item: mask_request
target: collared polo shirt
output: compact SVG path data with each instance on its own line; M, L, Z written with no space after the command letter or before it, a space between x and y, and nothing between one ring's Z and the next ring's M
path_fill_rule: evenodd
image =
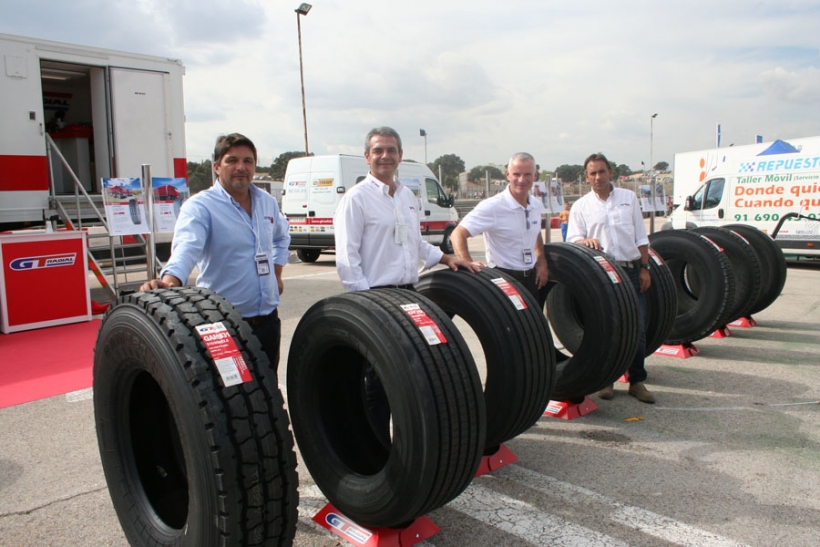
M472 236L483 234L487 262L489 266L521 271L529 270L535 266L535 258L534 249L538 236L541 232L542 203L529 195L527 207L523 207L512 195L508 186L504 191L479 203L460 223ZM524 257L524 249L531 251L531 263L526 263Z

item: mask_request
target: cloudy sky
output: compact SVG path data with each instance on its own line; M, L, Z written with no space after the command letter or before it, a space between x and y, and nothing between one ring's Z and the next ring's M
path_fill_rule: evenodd
M364 134L375 125L393 125L403 137L405 157L424 161L424 141L418 129L426 129L428 161L450 152L459 155L468 166L504 162L514 151L531 151L543 168L580 163L591 152L602 151L617 163L637 169L650 160L650 117L654 112L653 160L672 163L675 153L715 147L715 124L722 124L722 146L748 144L760 133L766 141L820 135L820 4L815 0L726 0L714 1L510 0L503 2L464 0L414 0L410 1L314 0L311 12L301 19L310 152L362 154ZM217 134L238 130L257 142L261 165L269 165L279 153L304 148L295 0L5 0L0 32L181 59L186 67L184 83L188 158L199 161L209 155Z

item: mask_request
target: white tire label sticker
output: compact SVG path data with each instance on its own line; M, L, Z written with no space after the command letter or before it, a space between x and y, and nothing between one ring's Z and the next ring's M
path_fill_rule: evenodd
M210 324L195 327L212 358L225 386L228 387L251 381L252 377L250 371L233 339L221 322Z

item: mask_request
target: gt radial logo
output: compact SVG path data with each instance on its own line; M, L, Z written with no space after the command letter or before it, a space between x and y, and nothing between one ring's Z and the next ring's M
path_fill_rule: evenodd
M17 271L23 271L44 268L67 266L72 266L75 264L77 253L71 253L69 254L60 254L18 258L10 262L10 269Z
M327 524L354 540L361 544L365 544L370 538L373 535L365 529L357 525L341 515L334 513L328 513L326 516L326 520Z

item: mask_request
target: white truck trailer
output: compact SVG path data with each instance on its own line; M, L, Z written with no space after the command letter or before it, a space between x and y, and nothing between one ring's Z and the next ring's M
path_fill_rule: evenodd
M0 93L3 103L0 113L0 230L36 224L53 215L59 196L76 192L74 179L50 147L53 141L88 194L100 196L101 177L140 177L142 164L150 164L153 177L187 177L182 79L185 67L177 60L4 34L0 34Z
M674 202L677 206L664 229L700 226L719 226L739 223L752 225L769 234L787 256L820 257L820 136L786 141L780 140L764 143L676 154L674 168Z

